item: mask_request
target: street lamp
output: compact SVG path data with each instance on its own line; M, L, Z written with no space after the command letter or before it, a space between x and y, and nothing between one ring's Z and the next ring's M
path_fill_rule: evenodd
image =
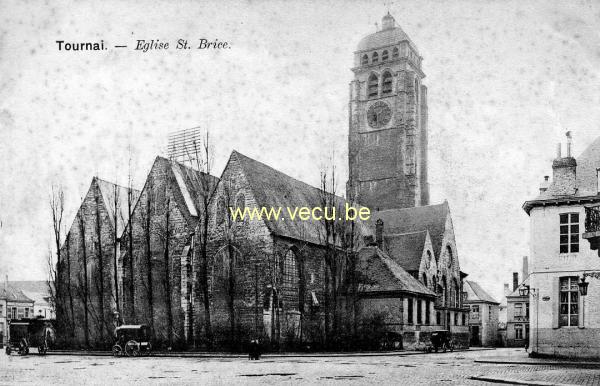
M585 273L584 276L583 275L578 283L579 290L581 295L584 296L588 295L587 294L588 287L589 283L585 281Z
M527 296L532 295L532 297L536 299L536 352L537 352L539 345L539 308L538 289L536 288L532 288L528 285L523 285L518 289L520 297L521 296Z

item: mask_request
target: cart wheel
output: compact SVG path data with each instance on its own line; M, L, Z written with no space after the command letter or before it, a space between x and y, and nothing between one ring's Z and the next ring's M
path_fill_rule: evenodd
M116 344L112 347L112 352L113 356L117 357L123 355L123 351L120 345Z
M131 340L126 343L125 348L125 352L128 356L132 356L136 357L139 356L139 346L137 342L133 340Z

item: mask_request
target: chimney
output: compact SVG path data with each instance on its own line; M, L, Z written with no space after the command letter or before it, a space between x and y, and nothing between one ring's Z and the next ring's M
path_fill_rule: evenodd
M552 165L553 173L553 181L550 188L552 195L560 196L561 195L573 195L576 191L576 173L577 161L571 156L572 148L572 141L571 132L566 132L567 140L567 157L560 157L560 152L556 153L558 157L554 160Z
M522 280L525 280L528 276L529 275L528 268L528 258L527 256L523 256L522 275Z
M383 230L384 224L382 220L378 219L376 222L375 241L377 245L379 248L383 248Z
M515 291L518 287L519 284L518 279L518 272L513 272L513 291Z
M509 288L509 284L508 283L504 283L504 296L506 296L510 294Z
M544 179L540 185L539 189L540 193L541 193L545 192L548 188L550 184L549 180L549 176L544 176Z

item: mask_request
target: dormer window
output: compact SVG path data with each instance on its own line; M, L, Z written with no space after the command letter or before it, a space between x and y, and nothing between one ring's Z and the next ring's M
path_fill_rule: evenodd
M372 73L368 80L368 97L370 98L377 97L378 95L378 79L377 75L373 74Z
M379 56L377 52L374 52L372 56L372 63L378 63L379 59Z
M388 55L388 51L386 50L385 49L382 53L382 61L387 61L389 57Z
M368 63L368 55L364 54L362 57L361 61L361 65L367 65Z
M392 93L392 76L389 72L385 72L383 75L382 80L382 94L384 95L388 95Z
M394 46L392 56L393 59L397 59L399 56L399 50L396 46L395 48Z

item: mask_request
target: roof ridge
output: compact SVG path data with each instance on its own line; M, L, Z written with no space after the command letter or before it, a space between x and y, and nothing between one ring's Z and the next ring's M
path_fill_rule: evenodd
M97 176L92 177L99 181L113 185L119 188L125 189L129 189L131 188L112 182L107 180L99 177L99 176L95 175ZM136 191L138 192L142 191L131 186L132 191Z
M400 233L385 233L384 236L402 236L418 234L424 233L428 233L428 229L424 229L419 231Z

